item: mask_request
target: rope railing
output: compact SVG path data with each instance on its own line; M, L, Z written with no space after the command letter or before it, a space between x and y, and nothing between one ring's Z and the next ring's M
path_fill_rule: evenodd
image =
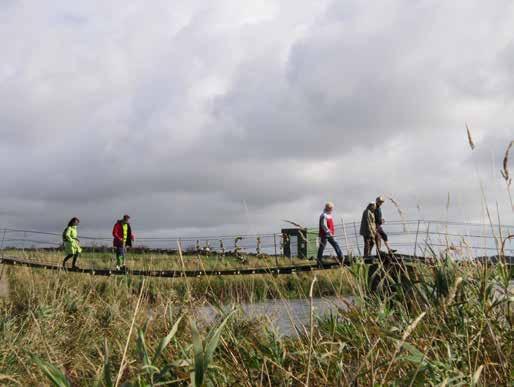
M505 238L509 235L514 234L514 226L510 225L488 224L435 220L388 221L383 227L390 237L391 246L400 249L423 248L427 245L434 247L448 248L458 246L463 249L467 248L474 252L498 251L501 242L499 237ZM146 235L138 236L135 247L150 249L175 250L179 242L186 252L222 252L237 251L247 254L254 254L281 255L283 251L283 237L281 233L255 233L211 236L158 236ZM27 248L32 249L43 248L51 246L57 248L61 245L61 232L53 232L12 228L3 228L0 232L4 236L0 248L7 249ZM359 222L346 222L336 225L336 238L342 249L351 254L356 254L356 249L362 249L363 241L359 233L360 226ZM97 236L79 234L81 244L86 247L96 248L109 247L112 239L109 235ZM506 245L504 252L514 252L514 243L510 240ZM290 240L294 252L298 244L298 240ZM312 227L307 229L316 233L316 228ZM332 252L328 246L326 252Z

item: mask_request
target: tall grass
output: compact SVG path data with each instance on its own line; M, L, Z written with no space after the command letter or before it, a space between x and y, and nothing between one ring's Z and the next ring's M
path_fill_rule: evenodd
M273 290L273 297L284 298L291 294L288 281L270 276L239 279L236 285L229 283L237 279L218 279L220 288L233 287L230 292L217 293L207 279L142 281L136 278L106 278L38 272L25 268L9 268L10 297L0 302L0 377L2 383L25 385L115 385L119 373L119 384L138 386L161 385L312 385L508 385L512 383L513 345L514 337L512 307L514 297L509 287L510 275L501 265L459 264L442 258L431 265L393 266L385 264L372 267L357 263L346 269L338 269L322 281L318 275L311 294L324 294L318 289L339 289L330 292L345 303L343 289L355 297L353 303L326 316L318 316L311 309L314 324L298 335L289 337L280 336L266 318L247 318L240 308L230 312L221 307L219 318L208 326L195 318L194 307L209 301L217 305L239 301L260 287ZM307 298L313 282L311 275L297 278L297 285ZM192 299L184 299L187 293L179 290L181 281L190 281ZM129 334L132 322L135 330Z

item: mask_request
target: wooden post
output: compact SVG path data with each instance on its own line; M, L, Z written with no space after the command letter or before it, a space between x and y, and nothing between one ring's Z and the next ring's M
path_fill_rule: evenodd
M357 249L359 256L363 256L362 255L359 244L358 239L358 234L356 224L356 222L353 222L353 224L355 235Z

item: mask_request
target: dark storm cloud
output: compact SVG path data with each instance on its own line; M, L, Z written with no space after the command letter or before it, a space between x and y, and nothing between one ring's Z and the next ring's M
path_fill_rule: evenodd
M238 230L276 230L284 217L312 225L325 199L335 200L339 216L356 220L365 204L379 194L391 195L401 203L408 217L445 217L447 195L451 196L450 215L460 220L481 220L483 195L493 207L498 200L504 219L513 222L505 187L498 174L505 145L513 138L514 102L514 41L512 37L514 6L508 1L481 2L387 1L372 5L356 1L332 2L265 1L253 4L227 0L211 5L199 2L154 3L134 2L35 5L28 7L12 2L0 4L1 31L4 61L0 66L0 170L2 177L0 210L3 225L58 230L69 217L79 215L86 230L106 233L113 220L128 211L141 231L148 233L211 233ZM470 152L463 123L469 122L478 147ZM397 217L394 208L387 206L388 219Z

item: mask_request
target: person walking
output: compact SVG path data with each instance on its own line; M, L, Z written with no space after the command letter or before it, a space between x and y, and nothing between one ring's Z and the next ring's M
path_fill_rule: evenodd
M323 213L320 215L319 222L319 234L320 242L317 255L317 262L320 267L322 263L323 253L325 248L328 241L334 249L337 255L338 261L342 263L343 257L340 247L334 238L335 234L335 228L332 213L334 208L334 204L330 202L326 202Z
M69 222L62 235L64 248L66 256L63 261L63 268L66 268L66 263L69 259L73 258L72 263L72 269L77 269L76 262L78 258L82 251L79 243L77 227L80 222L77 217L73 217Z
M115 249L116 255L116 270L125 269L125 262L126 248L131 247L134 240L134 235L132 231L130 223L129 224L130 216L125 214L122 219L117 221L114 226L112 232L113 238L113 245Z
M360 235L363 236L364 242L364 257L370 256L374 245L377 238L377 232L375 216L376 204L375 202L370 202L364 211L362 216L360 228Z
M374 212L375 218L376 227L377 231L376 244L377 253L380 254L381 244L381 240L383 240L389 254L392 254L398 251L391 248L388 242L388 236L383 229L383 225L385 221L383 217L381 207L385 201L383 197L380 196L376 198L376 208Z

